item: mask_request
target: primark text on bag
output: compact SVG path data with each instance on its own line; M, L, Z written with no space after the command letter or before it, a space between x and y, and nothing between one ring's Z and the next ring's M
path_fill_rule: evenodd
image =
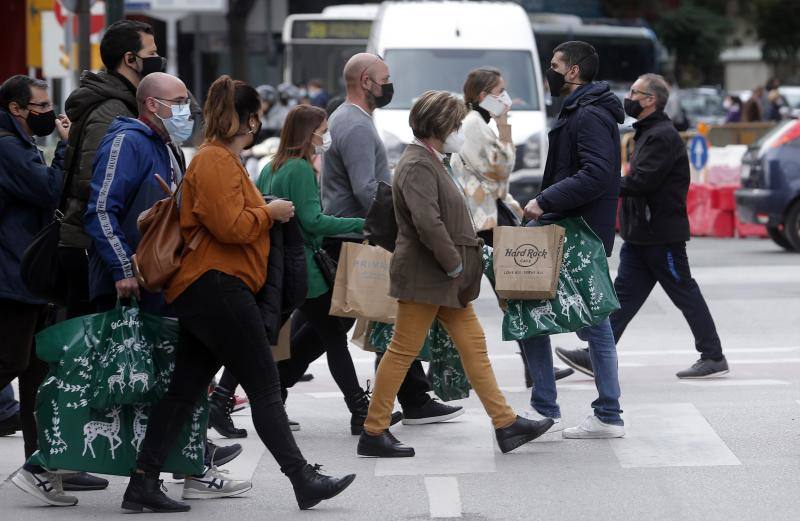
M344 242L341 249L331 303L330 314L334 316L369 319L381 322L394 323L397 313L397 300L389 296L390 278L389 271L392 254L380 247L350 242Z

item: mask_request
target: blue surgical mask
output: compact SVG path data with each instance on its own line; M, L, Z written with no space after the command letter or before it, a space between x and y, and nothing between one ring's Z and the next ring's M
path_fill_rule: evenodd
M170 107L173 116L169 118L162 118L156 114L163 123L165 128L173 142L179 145L191 137L193 130L194 122L191 118L190 108L189 103L177 105L168 105L160 100L156 99L157 103Z

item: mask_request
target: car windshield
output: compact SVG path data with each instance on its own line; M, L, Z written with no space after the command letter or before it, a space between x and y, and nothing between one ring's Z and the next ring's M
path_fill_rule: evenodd
M723 105L723 97L720 93L714 92L701 92L688 90L680 91L680 101L683 108L689 115L702 116L724 116L726 112Z
M779 92L783 95L790 107L797 109L800 109L800 90L794 89L790 90L782 90Z
M445 90L461 95L464 82L470 71L481 66L491 66L500 70L506 82L506 88L513 101L512 110L539 110L539 93L536 85L531 53L527 51L500 50L430 49L392 49L385 52L385 59L389 67L395 92L393 100L388 109L410 109L417 98L427 90Z

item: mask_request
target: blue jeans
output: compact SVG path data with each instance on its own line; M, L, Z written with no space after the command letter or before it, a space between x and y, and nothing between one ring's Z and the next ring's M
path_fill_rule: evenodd
M599 397L591 404L596 415L604 424L623 425L619 400L621 394L619 382L616 346L609 319L607 318L597 325L588 327L577 332L581 339L588 341L590 355L595 376L595 382ZM524 349L530 373L534 383L532 391L531 406L542 415L559 419L561 415L558 404L550 340L549 336L539 336L520 341L520 346Z
M9 384L0 391L0 421L6 420L19 413L19 403L15 400L12 386Z

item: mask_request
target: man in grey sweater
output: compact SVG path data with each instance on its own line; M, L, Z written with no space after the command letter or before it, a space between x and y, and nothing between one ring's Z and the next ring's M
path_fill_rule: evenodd
M388 105L393 95L393 89L387 64L377 54L359 53L349 59L344 69L347 94L345 102L331 115L329 122L332 144L324 156L321 181L323 211L327 214L342 217L365 217L377 191L379 180L391 184L391 174L389 170L385 148L376 128L372 116L374 110ZM430 386L419 361L414 361L397 395L403 411L403 424L413 425L442 422L463 414L463 408L450 406L431 399L428 393ZM338 258L343 240L363 240L362 236L327 238L323 246L334 258ZM342 319L348 329L352 326L353 320ZM380 362L380 354L375 365Z

